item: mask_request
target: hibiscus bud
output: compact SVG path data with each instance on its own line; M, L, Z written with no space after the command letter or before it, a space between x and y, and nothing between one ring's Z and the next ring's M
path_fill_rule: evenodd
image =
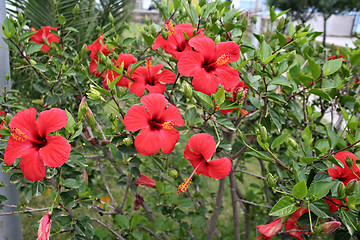
M38 237L37 239L45 240L49 240L51 227L52 221L51 216L51 212L49 212L43 216L40 221L38 231Z
M12 115L8 113L7 113L5 117L5 121L7 125L9 124L12 118Z
M80 52L81 59L82 58L85 56L85 55L87 51L87 46L88 45L84 44Z
M146 14L145 16L145 21L146 25L150 25L150 20Z
M87 111L85 115L85 119L86 117L87 122L89 125L93 130L96 128L96 122L93 114L90 108L88 106Z
M142 206L144 202L143 198L140 194L136 193L136 198L134 202L134 210L138 210L140 207L141 206Z
M82 176L82 178L87 185L88 183L88 175L86 170L84 170Z
M267 185L272 188L275 186L276 182L275 178L274 177L271 173L268 173L267 176Z
M242 91L237 91L236 96L237 101L242 101L244 96L244 92Z
M20 26L22 24L24 20L23 13L20 11L19 11L17 16L18 18L18 22L19 20Z
M338 195L338 199L344 199L346 196L345 190L345 186L343 182L340 182L340 183L337 190Z
M352 168L353 164L353 160L347 155L346 159L346 163L349 168Z
M172 170L171 170L168 172L169 176L175 179L178 177L178 171L174 169Z
M296 57L296 52L294 51L296 50L292 51L290 55L288 57L288 61L289 65L292 64Z
M277 29L280 33L284 27L285 23L285 18L283 17L281 17L278 24Z
M96 101L100 100L102 101L106 101L101 97L101 93L99 91L95 89L93 85L90 85L90 92L88 93L87 94L90 99Z
M88 105L85 97L83 97L79 106L78 113L78 121L80 121L85 115L87 113Z
M293 149L298 150L298 145L296 141L292 138L291 137L287 139L286 142L287 144L293 148Z
M350 195L354 192L358 181L356 180L358 179L352 179L348 184L346 188L346 192L345 190L346 195Z
M260 136L263 143L266 143L268 139L268 135L267 130L264 126L261 126L259 132L260 130Z
M328 234L332 233L341 226L341 223L337 221L330 221L332 222L327 222L321 225L320 227L322 228L321 231L321 232L326 233L330 233Z
M248 115L249 113L247 110L243 109L240 110L240 115L244 117Z
M157 33L156 27L153 23L150 28L151 32L152 35L156 37Z
M79 12L79 4L76 4L73 10L74 18L76 18Z
M133 144L133 140L129 137L128 137L124 139L123 138L123 143L127 146L131 146Z
M10 77L9 72L6 72L5 77L6 81L9 81Z
M113 24L114 24L114 18L112 14L111 13L110 11L108 18L110 23Z
M184 86L184 92L187 97L191 100L193 96L193 91L191 87L188 83L185 83Z
M73 61L73 64L76 65L80 62L80 59L79 55L76 55Z

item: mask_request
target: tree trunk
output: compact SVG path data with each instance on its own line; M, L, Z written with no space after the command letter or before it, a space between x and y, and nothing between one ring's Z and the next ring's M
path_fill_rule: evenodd
M328 17L326 17L326 14L323 14L324 23L323 26L324 30L323 31L323 41L322 43L325 48L326 40L326 31L327 21Z

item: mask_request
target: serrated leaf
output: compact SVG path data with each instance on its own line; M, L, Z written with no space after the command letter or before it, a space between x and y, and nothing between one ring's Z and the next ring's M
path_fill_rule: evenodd
M292 192L294 197L298 199L301 199L306 197L307 193L307 188L305 180L303 180L299 182L293 187Z
M272 150L273 148L277 148L279 146L286 140L289 135L290 134L283 134L279 136L272 142L271 146Z
M327 203L323 200L318 201L313 203L310 203L310 211L316 215L321 218L329 218L329 217L325 211L330 211L328 210L328 206Z
M293 199L292 198L288 196L284 196L276 203L268 215L273 216L283 217L291 214L295 212L299 207L296 206Z

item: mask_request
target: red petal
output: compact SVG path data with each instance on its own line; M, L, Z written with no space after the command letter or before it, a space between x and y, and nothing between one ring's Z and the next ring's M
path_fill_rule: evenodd
M189 45L194 48L194 50L200 53L204 58L205 59L210 59L213 57L215 50L215 45L214 41L210 38L205 36L195 36L189 40Z
M63 165L69 158L71 149L71 147L67 140L64 137L60 136L56 136L48 135L46 138L47 144L43 147L39 149L39 152L42 159L45 164L50 167L59 167Z
M23 153L29 150L34 147L30 141L22 142L16 140L11 137L8 139L7 146L5 149L4 157L4 161L6 165L10 165L18 158L22 158L20 157L24 154Z
M137 81L133 82L130 86L129 90L132 94L133 93L139 97L140 97L144 94L145 86L145 82L143 81Z
M333 168L329 168L328 170L329 174L332 178L333 179L337 179L340 175L339 171L338 170L338 169Z
M42 34L43 34L41 30L38 31L32 35L30 41L32 41L36 43L43 43L43 41Z
M119 67L124 61L124 69L127 69L129 66L130 65L134 63L138 63L137 62L135 58L132 54L128 54L120 53L118 56L118 61Z
M154 188L156 187L156 181L144 174L140 174L140 178L136 180L135 184L136 186L141 185Z
M199 157L206 160L210 159L215 152L216 147L216 143L213 137L210 135L206 133L197 133L199 134L192 135L188 141L184 152L184 157L190 161L193 160L199 160Z
M231 67L227 65L223 65L216 68L217 69L213 72L217 75L218 75L221 85L223 85L225 89L226 90L230 90L230 89L235 87L239 84L240 80L239 74L237 70L232 68Z
M44 44L43 44L41 48L39 49L45 53L49 51L50 49L50 47L48 45Z
M206 72L203 68L202 70L196 73L193 78L192 83L193 86L196 91L199 91L208 95L210 95L216 92L219 86L219 80L213 72L211 73Z
M204 58L200 53L192 51L187 51L186 54L182 54L182 55L177 65L178 70L181 75L186 76L192 76L198 72L199 71L204 70L202 66L204 62Z
M148 91L149 93L153 93L162 94L164 93L166 89L164 84L159 83L161 82L157 82L153 85L146 84L145 87Z
M221 158L219 159L215 159L209 162L207 162L208 168L208 175L206 176L216 179L220 179L226 177L229 173L231 169L232 165L231 161L227 158Z
M215 59L216 59L222 55L225 54L229 54L230 58L228 61L229 62L234 62L238 60L240 55L240 50L239 46L236 42L230 41L228 42L221 42L216 45L215 52Z
M35 122L36 116L36 111L34 108L30 108L19 112L13 117L9 124L10 129L17 128L20 130L26 135L28 139L36 139L38 136L38 127L36 121Z
M38 126L38 131L41 136L45 136L52 132L53 132L62 128L66 126L68 121L68 117L65 111L61 109L57 108L52 108L52 109L44 111L40 113L36 122Z
M173 72L169 70L165 69L158 75L157 80L163 83L169 83L167 84L174 83L176 79L176 74Z
M146 129L141 130L135 139L135 147L137 151L141 154L145 156L156 154L160 149L159 131L153 131L148 128L144 128Z
M20 167L24 175L24 177L31 181L38 181L44 178L46 173L46 169L42 160L41 160L39 152L34 149L36 148L33 148L29 150L22 156L20 163Z
M161 149L164 154L168 154L173 151L174 148L179 139L180 134L179 133L175 128L169 130L165 129L161 129L159 132L159 139L161 143L160 144Z
M160 119L165 109L168 104L168 102L164 95L160 94L148 94L150 95L143 96L140 100L150 115L150 118L153 119Z
M257 228L259 233L261 233L266 237L271 239L276 233L280 231L283 225L282 221L283 219L284 218L281 218L277 219L268 224L264 225L258 225Z
M145 107L140 105L134 105L129 109L125 115L125 117L123 123L126 129L133 132L144 128L150 127L149 123L150 119L148 112L146 112Z
M162 118L163 122L173 121L175 124L175 126L184 126L184 121L179 111L174 105L170 104L169 105L163 113Z

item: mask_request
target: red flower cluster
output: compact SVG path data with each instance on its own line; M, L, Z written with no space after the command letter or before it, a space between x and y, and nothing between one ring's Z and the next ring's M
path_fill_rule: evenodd
M358 177L360 177L360 170L356 163L356 157L353 153L346 151L341 151L343 152L338 152L334 157L339 160L344 164L344 169L339 166L335 166L335 168L329 168L328 170L329 174L332 178L333 179L338 179L343 182L345 186L353 179L355 179L360 180ZM352 165L351 169L347 164L346 161L347 155L352 161Z
M227 92L229 92L231 96L226 99L228 99L233 102L234 102L238 101L239 103L243 101L244 100L248 90L248 86L246 86L243 82L239 82L238 85L230 89L231 90ZM221 113L224 114L234 111L236 108L232 109L224 110L220 110ZM243 114L248 115L245 113L248 111L244 110L239 112L243 115ZM239 97L240 95L241 97L241 98Z
M169 154L174 148L179 138L180 134L174 127L179 126L184 126L184 121L178 109L173 105L168 103L164 95L158 94L150 94L142 97L140 100L143 105L134 105L126 113L123 123L126 129L133 132L141 130L135 139L135 147L138 152L143 155L149 155L156 154L161 149L164 154Z
M32 36L30 40L36 43L42 44L42 46L40 50L44 52L48 52L50 48L51 43L54 42L59 42L59 37L49 31L52 30L57 31L57 28L52 27L48 26L42 26L40 30L39 30L34 34ZM36 31L33 27L32 29L33 29Z
M277 219L270 223L265 225L258 225L257 228L259 233L261 233L261 235L255 240L263 239L267 240L271 240L273 236L279 232L285 224L285 230L289 232L289 235L297 239L302 240L301 234L307 232L302 232L303 229L295 225L297 221L304 213L308 212L307 208L305 207L301 207L291 215L285 222L283 218L281 218Z
M341 54L337 56L335 55L330 56L326 59L329 60L333 60L342 58L344 62L345 60L346 62L344 55L341 55Z
M191 136L186 145L184 152L184 157L189 160L194 168L194 170L190 176L180 185L178 189L178 193L180 194L186 191L188 187L195 172L199 175L200 174L216 179L220 179L226 177L229 173L231 169L232 165L231 161L227 158L223 158L210 160L215 152L216 148L216 143L214 139L211 135L204 133L199 133Z
M45 177L46 171L44 164L50 167L58 167L63 165L69 158L71 147L67 140L61 136L48 135L51 133L67 125L68 118L64 110L56 108L41 112L36 121L36 110L32 108L19 112L13 117L9 124L11 134L4 154L4 161L6 165L12 165L17 158L21 158L20 167L25 177L31 181L37 181L42 179Z
M104 36L102 35L91 44L87 46L87 51L91 51L90 56L90 58L92 59L91 63L90 61L89 72L96 75L97 76L101 77L105 77L105 71L104 73L100 73L97 69L97 65L101 62L99 58L98 60L98 53L100 52L104 54L105 56L109 54L110 54L110 50L109 50L107 45L105 44L103 44L104 38Z
M5 125L4 127L5 124L5 121L2 121L0 123L0 129L5 129ZM0 116L3 115L3 119L5 120L6 114L6 113L0 110ZM0 137L4 136L0 134Z

